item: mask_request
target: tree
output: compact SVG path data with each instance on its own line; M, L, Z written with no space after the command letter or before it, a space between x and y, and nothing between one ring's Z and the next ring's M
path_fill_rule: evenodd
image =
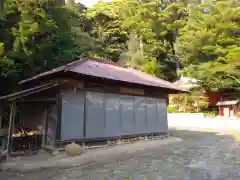
M189 94L180 94L170 95L169 99L169 103L170 107L176 108L178 111L179 112L198 112L203 108L209 107L208 106L208 98L204 93L204 89L197 87L199 88L193 88L191 89Z
M0 76L1 88L2 94L14 89L13 85L19 80L72 61L80 57L91 56L117 61L121 59L125 63L132 67L171 81L177 77L176 71L179 67L179 58L183 67L182 73L200 80L202 86L207 89L212 88L231 87L238 88L240 76L239 66L239 37L240 33L239 26L239 2L232 0L228 2L222 0L214 4L206 1L205 4L199 5L199 1L179 0L114 0L110 2L100 2L88 9L71 1L63 6L62 1L50 0L5 0L0 19ZM188 8L189 3L194 6Z
M90 32L97 41L102 44L104 54L110 59L117 61L120 55L126 54L130 55L132 50L129 49L129 44L134 36L141 42L142 50L141 49L142 56L147 67L141 68L146 70L147 73L150 66L151 72L161 72L162 77L166 79L171 80L176 77L176 60L173 43L174 44L178 29L185 23L179 20L185 17L185 8L183 4L169 1L165 1L155 0L156 1L146 0L139 1L131 0L126 0L122 1L116 0L109 2L101 2L97 4L92 8L88 9L86 15L92 22ZM134 52L134 56L138 55Z
M160 63L159 65L156 59L152 59L145 57L144 58L143 46L140 38L137 37L137 35L131 35L131 36L128 42L127 43L127 51L121 54L118 62L121 64L127 65L129 67L140 70L159 77L163 76L159 71L160 67L159 69Z
M240 5L237 1L220 1L213 4L204 5L198 6L192 10L188 17L186 26L181 31L180 35L177 40L176 47L177 53L180 57L183 67L182 73L186 75L200 80L202 86L208 89L231 88L239 88L240 70L240 64L239 57L240 51L239 47L240 37L240 13L239 9Z
M123 11L123 26L131 33L137 34L143 44L143 48L144 56L149 59L156 64L156 67L163 76L161 77L169 80L173 80L176 76L176 58L173 44L177 35L178 29L184 24L179 20L185 17L186 8L180 3L172 2L168 1L153 1L145 0L140 2L134 1L130 1L126 6Z
M92 56L100 57L101 58L110 59L114 61L118 61L120 54L125 50L127 39L128 41L127 33L122 26L122 22L121 15L122 8L125 1L114 0L110 2L99 2L91 8L87 9L85 15L87 22L87 28L89 33L94 39L96 45L100 48L93 53Z
M17 84L19 80L56 67L80 57L86 56L95 50L94 43L90 35L85 30L85 25L79 5L75 4L64 6L60 5L52 0L5 0L4 7L0 21L0 41L1 43L0 48L1 52L0 59L0 73L1 87L7 87L7 89L0 89L5 93L13 88L11 85Z

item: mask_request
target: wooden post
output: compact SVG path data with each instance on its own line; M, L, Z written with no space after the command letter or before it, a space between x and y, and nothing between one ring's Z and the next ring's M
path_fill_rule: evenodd
M41 145L43 149L46 145L47 141L47 132L48 126L47 128L48 124L48 121L47 123L48 119L48 115L49 107L47 107L46 112L44 123L43 131L42 140L42 145Z
M63 106L62 98L63 98L61 93L63 92L59 92L59 93L56 98L57 114L56 130L55 134L56 132L55 141L55 147L56 145L56 140L61 140L61 131L62 115L62 104Z
M0 133L2 128L3 128L2 123L2 114L3 116L2 112L3 114L2 105L0 102ZM3 143L5 143L3 138L1 141L0 149L4 149L5 151L5 144ZM1 136L1 135L0 134L0 136Z
M16 104L14 101L11 105L10 117L9 122L8 138L7 145L7 155L9 156L11 155L12 147L12 137L14 126L15 121L16 109Z
M4 127L3 126L2 123L3 125L2 118L3 114L3 110L2 107L3 109L1 102L0 104L0 129Z
M83 122L83 135L85 139L86 137L86 111L87 105L86 107L87 99L87 93L85 90L84 95L84 115L83 119L84 117Z

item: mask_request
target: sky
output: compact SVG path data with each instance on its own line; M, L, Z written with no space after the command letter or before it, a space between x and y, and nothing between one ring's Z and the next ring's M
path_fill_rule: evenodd
M75 2L80 2L88 7L90 7L98 1L99 0L75 0ZM105 1L109 1L111 0L107 0Z

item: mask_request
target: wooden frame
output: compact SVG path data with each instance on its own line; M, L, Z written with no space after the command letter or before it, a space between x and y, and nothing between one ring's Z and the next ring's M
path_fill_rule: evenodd
M57 99L55 98L38 98L36 99L26 99L15 101L19 103L26 102L56 102Z
M16 110L16 102L13 102L11 105L10 117L9 124L8 136L7 145L7 152L8 156L10 156L12 151L12 136L15 122Z
M161 135L166 135L169 133L165 132L155 132L151 133L144 133L140 134L126 135L119 136L107 137L90 138L78 139L61 140L57 140L56 142L58 146L59 145L66 143L75 142L97 142L109 140L113 140L124 139L137 137L142 136L150 136L154 135L152 136Z
M109 93L123 95L128 95L139 96L157 98L167 98L168 92L162 89L154 89L155 90L157 90L157 93L152 91L154 90L152 89L154 88L150 88L139 86L132 86L128 84L122 84L124 85L118 84L120 85L109 83L111 84L105 84L109 81L107 81L103 83L100 82L95 80L90 82L86 80L84 81L80 81L78 84L78 81L74 80L76 81L71 81L71 84L67 83L60 87L65 88L77 88L78 90L86 92L87 91L97 92L104 93ZM80 89L79 87L80 84Z
M6 140L5 142L6 139L4 138L5 130L3 128L3 124L2 120L3 112L2 105L0 102L0 139L1 145L0 146L0 150L5 150L6 142L5 144Z
M142 95L146 94L144 93L144 89L136 88L130 88L124 87L120 87L120 93L125 94L141 95Z

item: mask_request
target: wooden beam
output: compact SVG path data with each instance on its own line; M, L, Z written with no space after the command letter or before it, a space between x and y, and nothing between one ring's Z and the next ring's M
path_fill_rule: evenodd
M25 99L21 100L16 101L18 102L55 102L56 100L56 98L41 98L37 99L27 99L23 100Z
M14 127L16 112L16 102L13 102L11 105L10 117L9 122L8 138L7 145L7 152L8 156L10 156L12 151L12 136Z
M47 90L51 88L57 87L58 86L68 81L65 81L67 80L60 82L56 82L55 84L51 83L50 83L36 87L24 90L19 92L4 96L0 97L0 99L10 101L14 101L16 100L30 95L33 94Z
M144 95L144 89L134 88L132 88L120 87L120 93L127 94L140 95Z

